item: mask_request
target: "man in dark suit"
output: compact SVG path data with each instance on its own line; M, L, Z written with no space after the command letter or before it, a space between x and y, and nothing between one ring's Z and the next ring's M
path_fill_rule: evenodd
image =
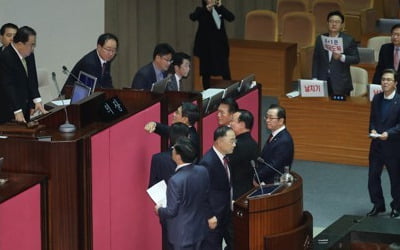
M194 104L189 102L183 102L181 106L175 111L173 115L172 124L177 122L181 122L185 124L189 127L189 134L188 136L197 150L198 153L200 153L200 138L194 126L199 119L200 115L198 107ZM169 130L169 125L153 122L153 121L146 124L144 129L150 133L154 132L162 136L168 136Z
M218 107L217 112L217 116L218 126L230 126L231 122L233 118L233 115L239 108L237 103L233 98L229 97L222 99L222 100Z
M250 133L253 126L253 115L247 110L240 109L233 114L233 118L231 123L231 127L235 133L236 137L236 146L232 154L229 155L229 164L232 178L233 200L235 200L253 187L253 182L254 170L251 164L252 159L255 163L259 155L259 150L257 142L252 137Z
M197 154L189 139L181 136L173 146L172 157L176 164L176 173L170 178L167 188L167 207L162 207L156 205L155 210L161 220L166 220L169 241L172 245L174 250L194 250L207 249L202 247L208 228L214 229L217 222L215 216L208 217L210 211L208 199L210 186L210 180L207 170L202 166L192 164Z
M366 215L371 216L375 216L380 213L385 211L385 204L381 184L381 173L385 165L390 178L391 188L391 194L393 199L390 205L392 209L390 216L391 218L399 217L400 213L400 156L399 152L400 144L400 95L396 92L397 80L395 69L387 69L382 72L381 84L383 92L375 95L371 105L370 126L370 136L372 139L370 147L369 162L368 188L371 201L374 205L372 210Z
M328 33L323 34L323 36L336 37L342 38L343 42L343 53L339 53L335 51L325 50L322 41L322 35L320 35L316 38L313 58L312 71L312 77L319 80L326 80L328 84L328 91L329 95L345 95L349 96L351 91L353 90L352 80L350 72L350 65L359 63L360 59L356 43L352 37L342 32L342 28L344 27L344 15L339 11L333 11L328 14L327 18L328 26Z
M40 94L38 90L38 81L34 56L33 52L36 42L36 33L32 28L25 26L18 30L13 39L13 42L2 51L0 53L0 123L7 122L14 119L19 122L26 122L30 120L30 115L35 112L47 113L42 104Z
M267 164L271 165L269 166L262 165L258 168L258 172L261 182L270 183L274 183L274 176L279 175L284 172L284 166L289 166L290 167L293 161L294 153L294 145L293 140L285 125L286 119L286 113L284 108L276 104L272 104L268 109L266 113L265 118L267 128L271 131L271 133L261 152L261 156ZM278 173L270 167L271 166L281 173Z
M78 61L76 65L73 68L70 75L68 77L65 84L70 85L74 84L78 80L74 78L78 76L80 71L90 74L97 78L96 88L113 88L111 73L110 74L111 63L117 52L118 46L118 38L114 35L110 33L106 33L99 36L97 41L97 45L96 49L91 51Z
M236 144L235 132L230 128L226 126L221 126L216 129L214 133L214 140L213 147L209 150L208 150L199 163L207 168L210 179L210 189L209 198L212 214L216 216L219 224L215 230L209 230L205 243L205 249L212 250L222 249L222 239L224 238L227 245L227 249L231 249L231 235L229 231L229 226L231 218L232 204L231 174L226 156L232 153Z
M376 68L372 82L375 84L381 84L381 80L382 72L386 69L395 69L398 73L399 71L400 48L400 24L395 24L391 29L391 43L383 44L381 47L379 54L379 60L376 66ZM399 74L397 74L396 82L399 82ZM399 88L397 91L399 92Z
M172 59L171 70L173 75L170 82L168 83L167 87L167 91L189 91L191 88L188 87L187 84L183 84L183 79L187 78L190 70L190 56L185 53L181 52L178 52L173 55Z
M157 82L165 78L168 70L172 61L172 57L175 51L169 44L165 43L161 43L156 46L153 53L153 61L139 69L135 75L132 82L131 86L133 89L137 89L150 90L153 83Z
M0 29L0 43L3 45L0 47L0 51L1 51L6 47L13 41L13 37L14 37L18 29L18 28L15 24L11 23L5 23Z

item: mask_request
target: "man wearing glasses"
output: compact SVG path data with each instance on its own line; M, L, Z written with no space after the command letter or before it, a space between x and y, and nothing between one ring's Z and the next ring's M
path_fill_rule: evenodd
M370 137L372 138L370 147L369 160L368 188L371 201L374 206L367 216L374 216L386 211L384 198L381 183L381 175L385 165L390 178L392 201L390 205L392 209L390 215L391 218L399 217L400 213L400 156L398 152L400 147L400 95L396 93L396 89L397 83L396 79L397 72L393 69L387 69L382 72L381 84L383 92L375 95L371 104L370 127Z
M381 84L381 79L383 70L390 68L395 69L398 74L399 70L400 50L400 24L395 24L391 29L391 43L383 44L380 49L378 62L373 79L373 84ZM398 75L396 79L397 83L399 80Z
M157 82L163 79L167 76L168 70L172 62L172 58L175 52L175 51L169 44L165 43L161 43L156 46L153 53L153 61L139 69L135 75L133 79L131 87L134 89L150 90L153 83Z
M293 140L285 125L286 119L286 113L284 108L276 104L272 104L269 108L264 118L266 122L266 126L271 132L271 133L261 152L261 156L268 165L261 165L258 171L261 182L268 183L274 183L274 177L280 174L272 168L274 168L283 174L284 170L284 166L288 166L290 167L293 161L294 153L294 145Z
M110 71L111 63L117 52L118 46L118 40L116 36L110 33L106 33L99 36L97 42L97 48L93 50L84 56L73 68L71 73L67 79L65 84L73 84L77 80L76 78L79 74L80 70L97 78L96 87L101 88L113 88L112 79Z

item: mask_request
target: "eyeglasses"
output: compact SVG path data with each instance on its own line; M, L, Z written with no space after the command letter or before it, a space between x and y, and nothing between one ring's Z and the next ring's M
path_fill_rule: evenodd
M161 55L161 59L162 59L168 63L170 64L174 63L172 62L174 61L168 58L166 58L162 56Z
M263 118L265 119L264 120L268 121L267 120L281 119L279 117L275 117L267 116Z
M113 54L115 54L117 51L117 49L113 48L102 47L102 49L106 52Z
M393 82L394 80L395 79L387 78L381 78L382 83L383 82L385 81L389 82Z
M340 20L329 20L328 23L331 24L340 24L343 22Z

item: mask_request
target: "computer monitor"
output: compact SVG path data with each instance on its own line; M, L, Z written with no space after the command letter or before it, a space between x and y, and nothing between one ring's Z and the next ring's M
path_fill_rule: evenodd
M164 93L166 89L168 84L171 80L171 77L174 75L170 75L165 78L159 81L152 84L151 92L160 93Z
M91 88L87 86L80 83L75 83L74 86L72 93L71 100L71 104L74 104L89 96L91 93Z
M237 83L234 83L230 85L226 88L225 89L223 94L222 99L233 96L238 93L240 82L235 82Z
M94 76L87 73L83 71L80 71L78 76L79 82L80 83L82 83L89 87L91 89L91 93L93 93L95 89L97 81L97 77Z
M251 87L252 83L255 79L255 74L251 74L247 76L242 79L241 82L239 89L240 94L241 93L244 93L248 91Z
M213 111L214 110L216 110L222 99L222 98L224 91L221 91L216 94L208 98L210 99L206 108L204 114L207 114Z
M3 167L4 158L5 157L0 157L0 172L1 174L2 165Z

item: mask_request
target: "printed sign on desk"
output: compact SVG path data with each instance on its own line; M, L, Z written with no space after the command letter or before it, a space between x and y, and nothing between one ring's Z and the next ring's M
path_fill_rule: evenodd
M340 53L340 54L344 52L343 47L343 39L340 37L332 37L324 36L322 35L321 37L323 46L325 50L331 51L333 52Z
M379 93L383 92L382 88L380 84L368 84L368 90L369 96L369 100L372 101L374 96Z
M327 90L327 85L326 81L318 80L314 80L300 79L300 93L301 97L325 97L328 95Z

